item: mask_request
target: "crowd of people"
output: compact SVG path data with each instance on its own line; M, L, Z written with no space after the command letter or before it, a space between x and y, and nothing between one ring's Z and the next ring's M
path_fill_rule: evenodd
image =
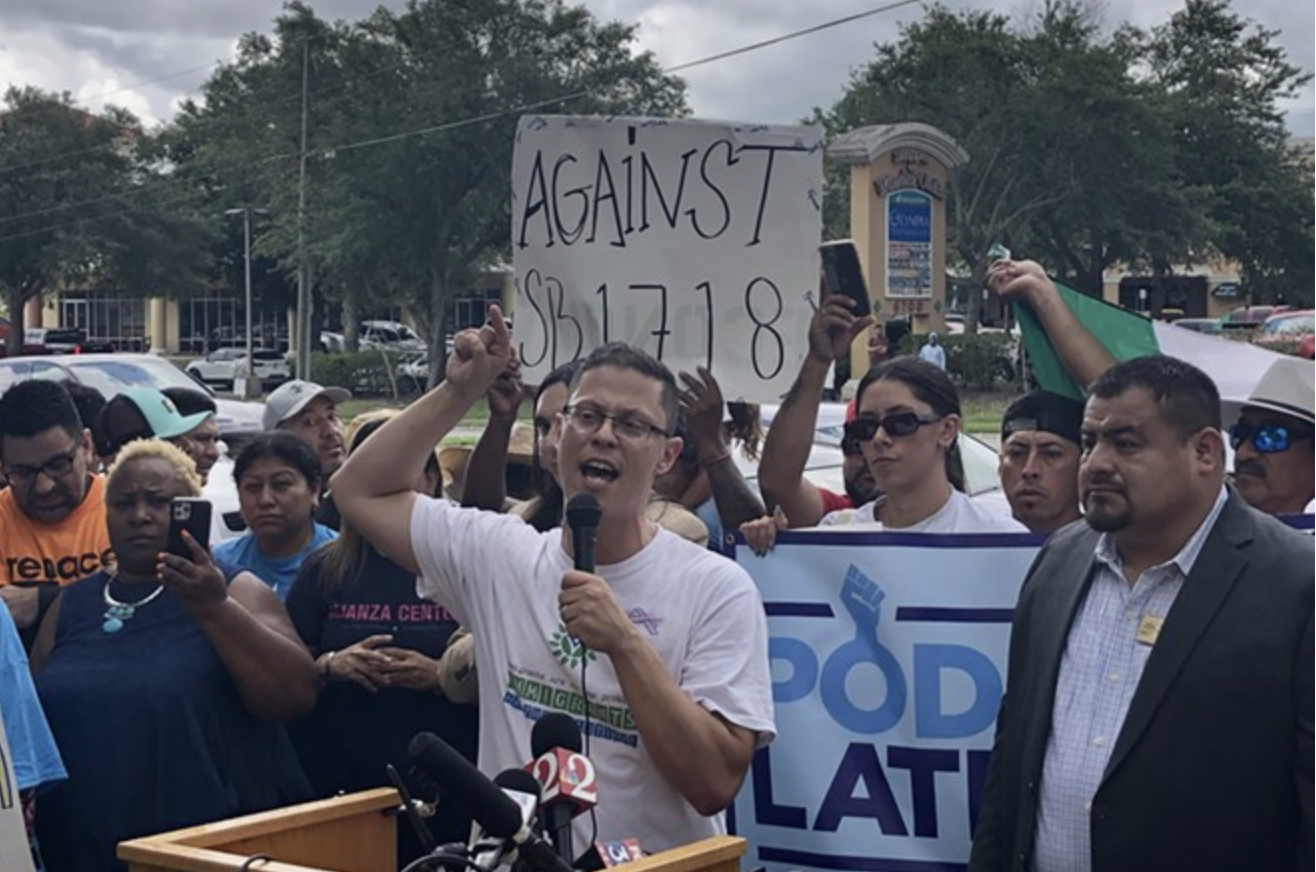
M933 337L917 356L874 360L849 407L843 437L845 493L818 488L803 473L829 371L875 325L843 295L824 296L810 323L806 358L765 437L757 406L726 402L711 371L675 374L639 349L610 342L536 385L529 428L518 420L527 394L502 312L454 338L444 381L404 410L340 420L345 389L292 380L266 398L265 431L237 450L232 469L246 532L169 546L171 506L199 494L222 452L213 401L201 391L133 389L107 400L75 384L21 381L0 396L0 641L0 706L37 858L51 872L121 869L114 845L137 836L388 783L386 766L409 769L405 746L418 730L435 732L487 773L526 763L537 718L564 711L580 723L606 802L574 824L577 845L632 836L653 852L718 833L755 753L775 737L766 614L750 575L719 552L732 531L769 558L780 530L801 527L934 533L1029 533L1048 538L1023 584L1011 639L1008 680L970 862L971 870L1307 868L1313 861L1313 539L1269 516L1312 511L1316 390L1310 361L1277 360L1249 397L1222 398L1200 369L1162 355L1117 362L1061 306L1039 265L1003 260L988 272L993 292L1035 311L1088 400L1033 391L1012 402L1002 417L999 474L1009 512L965 494L959 397ZM489 424L470 450L438 446L478 400L488 401ZM600 510L597 539L585 543L564 520L573 496L592 494ZM428 825L439 842L460 839L471 825L460 802L442 803ZM761 460L757 494L732 460L736 451ZM422 843L400 826L400 858L418 857Z

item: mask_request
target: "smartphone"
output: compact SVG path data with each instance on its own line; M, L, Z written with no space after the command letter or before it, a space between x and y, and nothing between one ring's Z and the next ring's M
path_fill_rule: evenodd
M855 243L849 239L824 242L819 249L821 255L825 286L827 294L840 293L850 297L855 303L851 311L856 317L871 315L872 309L864 274Z
M199 498L177 497L171 501L167 548L167 552L192 560L192 552L182 533L185 529L202 548L208 549L212 514L212 504L207 500Z

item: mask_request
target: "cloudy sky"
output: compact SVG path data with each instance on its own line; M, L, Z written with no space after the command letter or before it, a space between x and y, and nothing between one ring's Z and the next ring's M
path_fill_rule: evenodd
M150 123L169 119L180 97L199 96L199 87L217 64L231 58L238 35L252 31L268 32L281 7L275 0L0 0L0 83L69 92L87 108L97 112L107 101L127 108ZM894 39L899 24L922 17L920 4L898 5L842 26L683 72L692 106L700 117L789 124L808 114L814 106L828 106L840 96L851 71L872 57L872 44ZM597 17L640 24L639 41L668 68L880 7L876 0L584 0ZM1313 68L1313 3L1308 0L1234 0L1247 18L1281 33L1280 40L1291 60L1310 72ZM1183 0L1093 0L1110 28L1124 21L1145 27L1165 22ZM377 0L312 0L311 7L323 18L356 20L380 4ZM1290 130L1300 135L1313 135L1313 88L1309 85L1301 99L1288 106ZM1017 17L1027 16L1040 0L945 0L950 7L989 6ZM383 5L400 7L400 0L387 0Z

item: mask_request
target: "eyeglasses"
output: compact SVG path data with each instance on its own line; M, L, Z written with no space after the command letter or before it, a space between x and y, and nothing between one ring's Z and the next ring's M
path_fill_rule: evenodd
M857 439L851 438L847 436L842 439L840 445L843 455L849 457L862 455L862 442Z
M76 458L81 446L77 444L67 452L56 456L37 467L21 465L7 466L4 471L10 482L26 486L34 483L40 474L44 474L54 482L72 473Z
M569 426L583 435L592 435L601 429L605 421L611 422L613 431L618 437L636 443L652 436L667 438L669 434L663 429L637 417L610 415L594 407L568 405L563 410L563 414Z
M1286 425L1274 423L1264 423L1254 426L1240 421L1232 426L1229 431L1231 447L1236 450L1246 441L1250 441L1254 448L1261 454L1279 453L1288 450L1294 441L1313 439L1313 431L1292 428Z
M884 418L859 417L847 423L844 430L845 438L862 442L870 441L875 437L879 429L885 430L888 436L895 438L910 436L919 430L921 426L939 421L945 416L934 413L920 415L913 412L905 411L888 414Z

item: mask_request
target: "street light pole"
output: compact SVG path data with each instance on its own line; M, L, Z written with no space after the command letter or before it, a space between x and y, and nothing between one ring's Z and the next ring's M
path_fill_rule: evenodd
M254 375L254 347L252 274L250 220L251 207L245 207L226 210L226 215L243 214L244 246L246 355L244 388L243 399L250 397L250 382Z

